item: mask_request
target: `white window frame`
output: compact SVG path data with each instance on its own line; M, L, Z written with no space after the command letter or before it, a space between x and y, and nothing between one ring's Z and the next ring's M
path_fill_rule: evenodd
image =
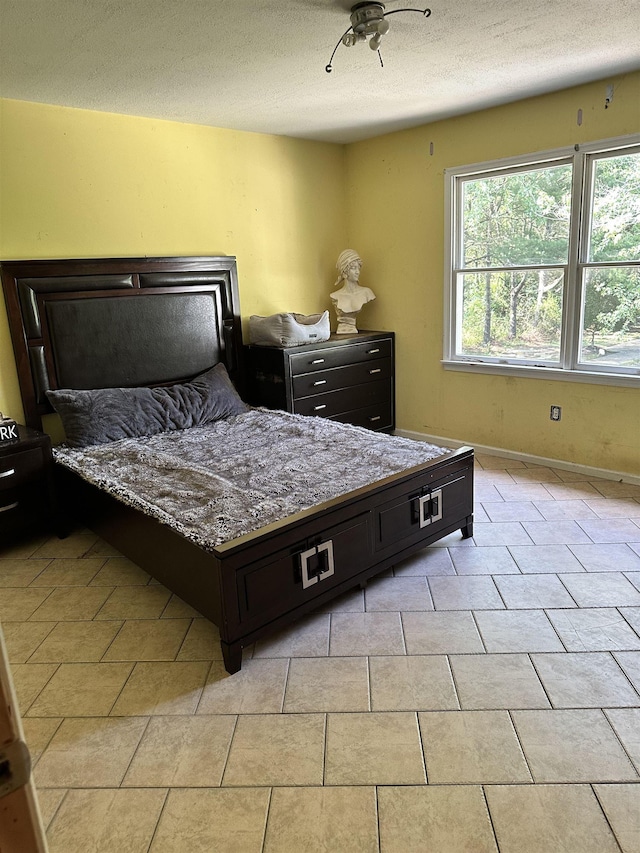
M591 161L640 151L640 133L627 136L526 155L445 169L445 274L443 354L442 363L446 369L463 371L635 387L640 387L640 368L602 366L579 362L582 318L582 275L586 269L621 266L640 267L640 261L620 262L590 262L588 258L589 218L586 214L590 209L593 190ZM456 346L462 325L462 307L457 284L459 273L477 270L462 266L462 218L459 214L463 179L483 178L502 173L512 174L536 166L551 166L573 163L573 176L568 260L566 264L548 264L541 267L562 269L565 273L560 354L559 365L518 359L511 362L507 359L459 354ZM536 265L507 267L509 270L536 269Z

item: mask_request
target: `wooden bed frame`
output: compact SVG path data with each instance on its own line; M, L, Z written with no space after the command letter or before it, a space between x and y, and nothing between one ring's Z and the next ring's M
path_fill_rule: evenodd
M232 674L241 668L243 647L338 596L440 538L460 529L465 539L473 534L473 449L464 447L434 461L415 467L220 545L213 553L202 550L180 534L96 488L61 465L55 471L59 505L106 540L218 626L226 670ZM52 411L44 392L48 389L153 386L189 379L222 361L242 394L242 343L236 265L234 257L10 261L0 265L27 426L42 428L42 416Z

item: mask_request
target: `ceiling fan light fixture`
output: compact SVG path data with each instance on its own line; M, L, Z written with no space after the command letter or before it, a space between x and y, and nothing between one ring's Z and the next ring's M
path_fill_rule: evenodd
M386 12L384 3L367 0L358 3L351 8L350 18L351 26L343 35L334 48L329 64L324 68L328 74L332 71L332 62L338 47L342 44L347 47L351 47L359 42L364 41L370 36L369 46L373 51L377 51L382 65L382 58L379 52L382 38L389 30L389 23L385 16L401 12L416 12L428 18L431 14L431 9L402 8Z

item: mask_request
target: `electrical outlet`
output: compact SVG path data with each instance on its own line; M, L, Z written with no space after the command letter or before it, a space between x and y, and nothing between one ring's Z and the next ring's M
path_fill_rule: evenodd
M550 410L550 419L553 421L561 421L561 407L557 405L551 405Z

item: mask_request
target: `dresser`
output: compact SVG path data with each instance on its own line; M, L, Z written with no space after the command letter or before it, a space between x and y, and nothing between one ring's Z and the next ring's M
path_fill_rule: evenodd
M51 442L48 435L20 425L18 429L18 440L0 443L0 544L3 544L18 534L34 532L53 521L52 463Z
M394 361L394 332L363 331L352 335L333 335L325 342L285 348L256 346L246 346L247 398L251 404L305 415L320 416L380 431L391 431L395 428Z

